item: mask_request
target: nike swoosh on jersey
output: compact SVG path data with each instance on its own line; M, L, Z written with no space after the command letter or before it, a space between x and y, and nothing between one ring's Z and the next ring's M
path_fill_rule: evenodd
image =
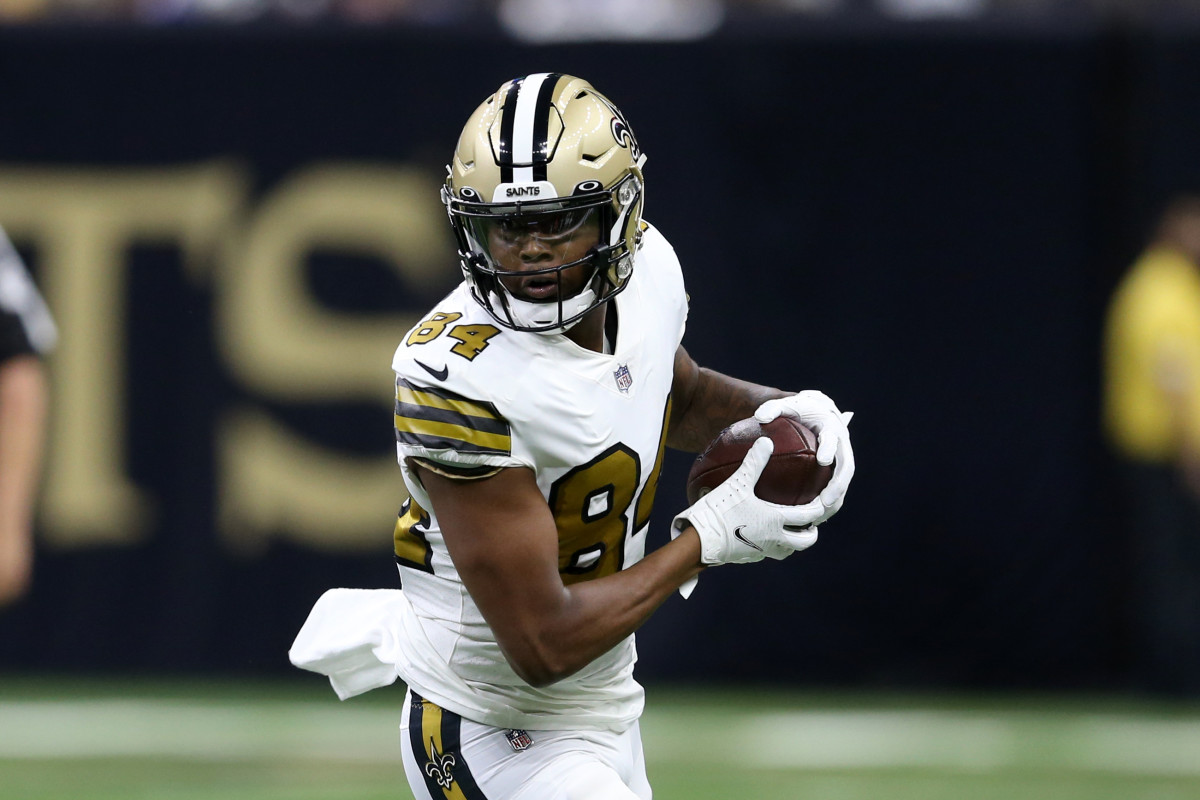
M443 382L448 376L448 365L444 365L440 370L436 370L429 366L418 360L414 359L414 362L436 379Z
M739 526L734 531L735 538L756 550L764 552L762 547L744 537L741 532L744 526Z

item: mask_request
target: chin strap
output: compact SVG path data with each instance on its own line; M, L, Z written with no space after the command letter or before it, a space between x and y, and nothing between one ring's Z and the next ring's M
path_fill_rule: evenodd
M514 324L542 334L556 334L565 332L578 323L579 319L563 324L555 324L565 320L571 320L589 309L596 301L596 291L590 286L575 296L559 303L535 303L514 298L505 291L504 303Z

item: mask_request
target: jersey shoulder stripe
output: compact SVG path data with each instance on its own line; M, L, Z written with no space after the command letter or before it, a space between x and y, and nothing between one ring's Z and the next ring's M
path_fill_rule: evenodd
M475 401L446 390L419 386L399 377L396 381L396 398L394 418L396 440L402 444L438 451L452 450L463 453L497 455L511 455L511 426L492 403Z

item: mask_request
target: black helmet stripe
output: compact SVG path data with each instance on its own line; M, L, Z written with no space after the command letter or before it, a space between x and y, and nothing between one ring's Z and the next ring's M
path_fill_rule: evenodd
M508 183L513 181L513 161L512 148L514 121L516 116L514 112L517 106L517 100L524 78L520 78L512 81L505 98L502 113L500 140L497 144L497 153L501 170L501 183Z
M550 115L549 113L556 87L561 77L559 73L551 73L546 76L539 90L534 114L531 153L534 166L532 180L543 181L547 179L547 165L551 154L548 133Z
M537 73L515 80L510 87L505 98L500 137L497 150L500 161L502 182L525 182L547 180L549 112L555 89L561 77L561 73Z

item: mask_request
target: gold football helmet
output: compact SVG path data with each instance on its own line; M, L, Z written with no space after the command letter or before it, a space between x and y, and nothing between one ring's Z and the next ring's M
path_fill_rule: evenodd
M441 195L458 241L461 268L476 300L503 326L518 330L548 333L564 332L583 316L624 289L632 275L634 255L640 243L644 157L624 116L610 101L582 79L558 73L538 73L510 80L476 109L462 131ZM516 298L503 285L500 278L531 274L502 269L489 247L489 237L498 229L532 229L563 237L593 218L599 222L600 242L582 258L538 271L562 286L562 271L589 261L595 272L582 290L570 298L558 292L545 303Z

